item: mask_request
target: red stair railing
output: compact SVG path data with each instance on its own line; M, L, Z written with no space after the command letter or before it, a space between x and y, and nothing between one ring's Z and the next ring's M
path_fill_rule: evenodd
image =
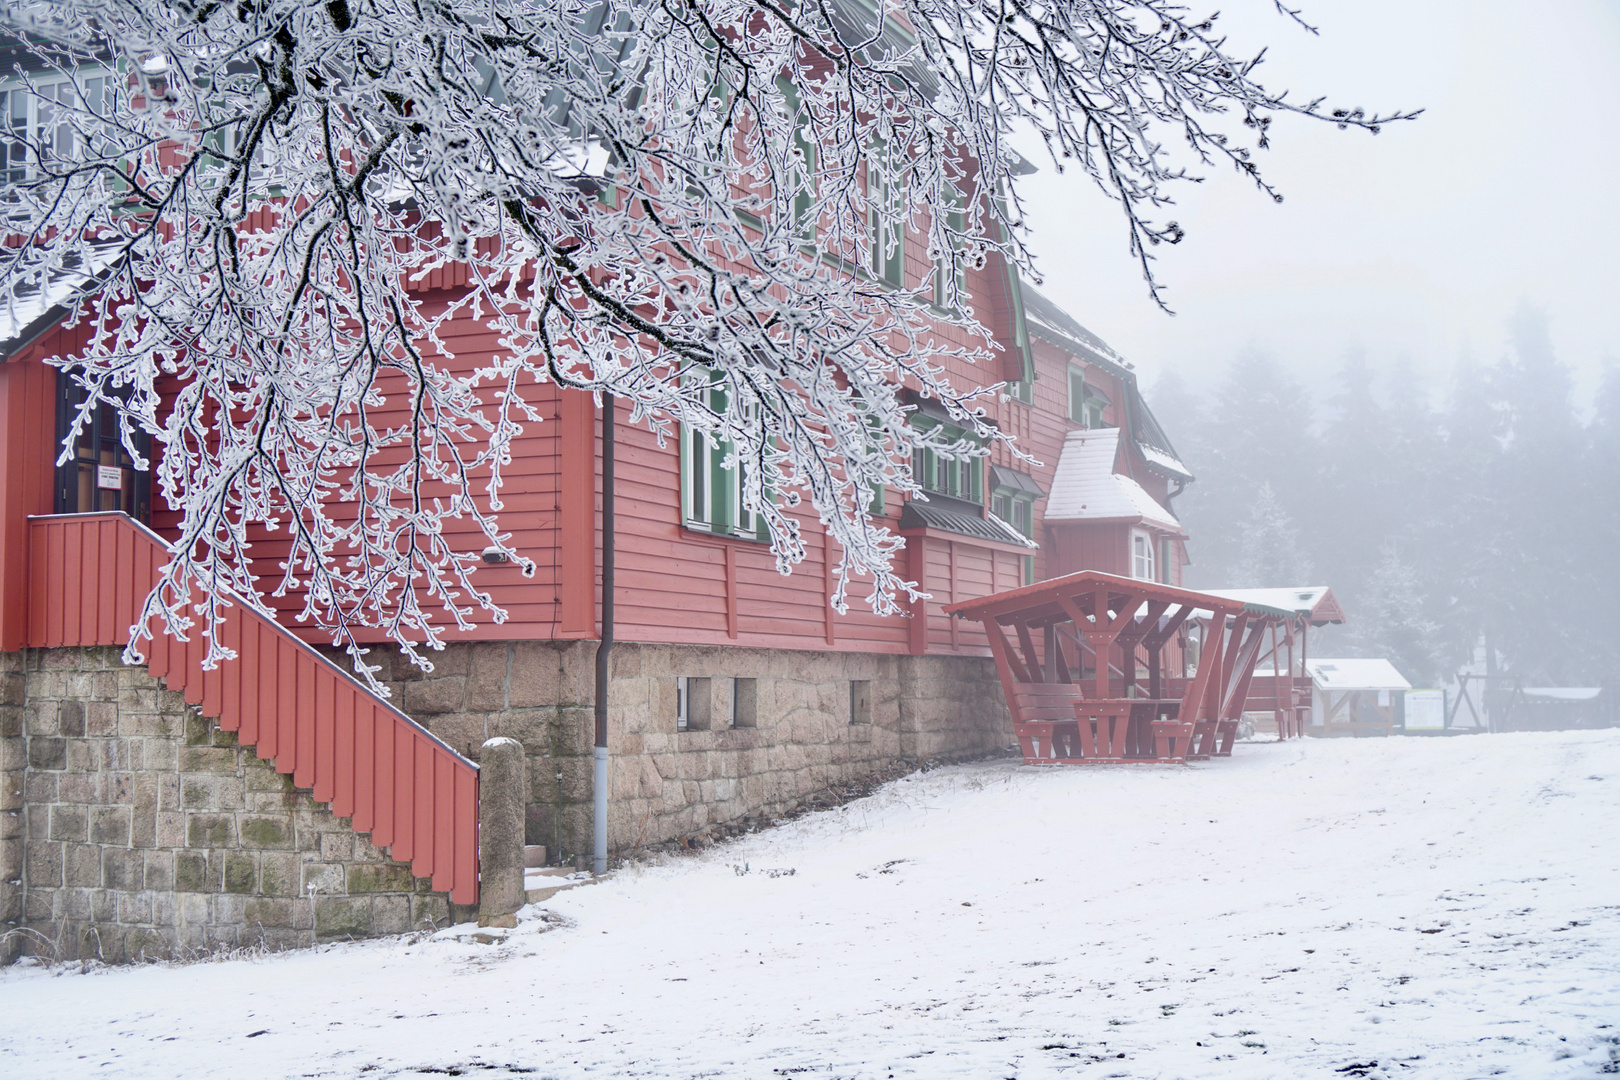
M197 626L185 642L159 629L145 647L148 671L256 753L332 809L397 861L410 863L413 875L428 878L456 904L475 904L478 894L478 767L281 626L236 599L220 631L222 643L238 655L208 671L201 667L207 646ZM31 566L28 644L34 647L127 645L136 615L172 554L162 539L121 512L30 517Z

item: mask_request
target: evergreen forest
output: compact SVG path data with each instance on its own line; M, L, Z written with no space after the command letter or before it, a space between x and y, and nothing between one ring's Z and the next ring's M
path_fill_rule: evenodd
M1314 399L1278 360L1254 352L1234 360L1209 392L1197 392L1173 371L1158 381L1150 400L1195 479L1173 503L1190 533L1188 586L1214 588L1330 584L1347 614L1347 624L1312 634L1312 655L1387 656L1415 687L1445 685L1463 668L1484 674L1488 648L1495 673L1522 678L1527 685L1614 686L1620 678L1620 574L1615 557L1620 535L1620 365L1608 364L1591 409L1578 407L1569 370L1554 356L1544 316L1525 306L1512 317L1509 349L1495 363L1459 362L1442 403L1406 390L1400 369L1377 372L1359 352L1347 355L1324 400Z

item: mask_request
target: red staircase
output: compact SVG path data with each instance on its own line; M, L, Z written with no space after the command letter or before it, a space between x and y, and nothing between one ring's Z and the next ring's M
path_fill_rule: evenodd
M410 863L414 876L427 877L456 904L475 904L478 894L478 767L282 627L236 600L221 631L221 642L238 655L207 672L201 665L208 646L195 626L186 642L159 630L145 647L148 671L248 746L324 804L398 861ZM29 532L31 575L26 645L36 647L127 645L137 613L171 555L162 539L120 512L30 517Z

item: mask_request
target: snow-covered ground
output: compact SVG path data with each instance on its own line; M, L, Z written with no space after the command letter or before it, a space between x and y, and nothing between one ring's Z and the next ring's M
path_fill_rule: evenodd
M1029 768L1003 763L948 768L900 781L867 799L710 852L560 894L500 946L440 940L356 944L256 960L78 973L14 968L0 975L0 1072L13 1077L317 1076L977 1077L1591 1077L1620 1064L1620 731L1240 745L1232 759L1179 768Z

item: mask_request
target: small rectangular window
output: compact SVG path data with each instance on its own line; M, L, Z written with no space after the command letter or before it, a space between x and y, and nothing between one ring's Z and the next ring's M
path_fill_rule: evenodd
M711 718L711 680L707 677L677 677L677 731L700 731L709 729Z
M733 678L732 683L732 704L731 727L736 728L751 728L757 726L757 680L753 678Z
M874 277L896 286L903 284L904 229L900 208L903 204L893 179L884 177L885 168L878 162L887 152L883 143L874 143L869 152L866 165L866 193L868 212L869 267Z
M870 724L872 720L870 684L870 680L850 680L850 724Z
M1171 566L1172 542L1170 537L1160 537L1159 552L1158 579L1161 583L1172 584Z
M1146 532L1134 531L1131 534L1131 553L1132 563L1131 576L1139 580L1156 581L1155 569L1154 546L1152 538Z
M763 516L742 506L742 490L746 461L727 463L736 448L726 440L711 441L701 431L683 426L680 439L683 520L686 527L713 534L769 541L768 527ZM707 372L698 372L688 377L709 380L707 405L717 413L723 413L728 407L729 398L725 388L715 384L715 376ZM745 419L753 415L752 408L741 408Z

